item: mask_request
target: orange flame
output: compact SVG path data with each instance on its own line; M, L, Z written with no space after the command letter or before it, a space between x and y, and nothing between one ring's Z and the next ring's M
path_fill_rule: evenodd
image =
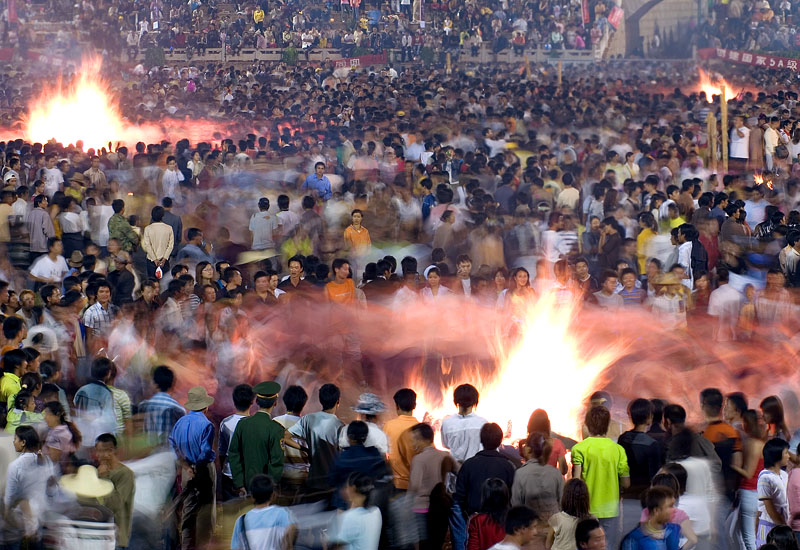
M767 178L760 174L754 174L754 181L755 185L761 186L762 185L766 185L771 191L773 188L773 183L771 179Z
M117 141L127 142L141 140L154 141L160 139L161 133L155 127L139 127L131 125L123 120L116 100L107 82L100 77L101 59L97 57L84 60L71 85L66 85L60 80L55 86L45 87L40 97L31 104L25 126L26 136L29 140L44 143L52 139L64 144L74 144L79 141L83 141L86 147L98 148Z
M579 436L580 418L587 397L596 389L604 372L625 353L626 345L611 336L600 350L588 343L588 333L581 333L574 319L581 304L579 300L567 305L557 305L553 295L548 294L529 306L521 327L522 337L509 349L504 349L502 334L497 337L498 349L493 352L498 367L489 373L485 366L474 365L432 391L425 384L431 377L423 377L417 372L409 382L409 387L420 388L417 411L435 424L453 411L453 390L460 384L469 383L477 387L481 395L477 414L504 427L506 440L516 440L527 436L527 422L534 409L541 408L547 411L554 430L564 435L575 437ZM448 364L442 363L443 374L447 375ZM448 375L436 378L447 379Z
M705 93L707 102L712 103L714 95L721 95L723 87L726 89L726 93L730 94L732 87L720 75L714 75L710 76L700 68L697 69L700 77L699 90Z

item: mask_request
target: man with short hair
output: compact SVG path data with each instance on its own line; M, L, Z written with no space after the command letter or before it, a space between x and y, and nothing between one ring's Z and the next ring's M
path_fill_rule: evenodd
M334 279L325 285L325 294L328 301L338 304L350 304L354 303L356 299L354 282L350 274L350 264L346 259L338 258L332 262L332 270L334 274Z
M309 464L307 458L300 449L289 445L284 445L284 459L283 474L281 480L281 486L290 498L298 493L308 478ZM274 421L281 425L285 430L289 430L300 421L302 412L308 400L308 396L305 390L299 385L292 385L287 388L282 399L286 408L286 413L274 418ZM299 447L300 441L295 438L293 440Z
M578 550L607 550L607 546L605 534L603 528L598 520L591 517L578 522L575 529L575 539Z
M288 508L273 505L274 487L274 482L268 475L258 474L253 477L249 486L249 490L254 502L253 508L234 522L234 529L231 544L231 550L238 550L292 548L296 534L297 529L292 517Z
M144 432L148 434L158 442L165 442L175 424L186 412L182 405L170 395L175 383L174 373L168 366L160 365L153 370L152 378L156 391L152 397L139 404L138 411L144 415Z
M90 168L82 173L89 181L92 187L102 190L107 187L107 181L106 176L100 168L100 158L96 155L92 155L90 162L91 162Z
M489 550L518 550L526 546L532 542L538 534L538 524L539 518L536 512L532 509L526 506L517 506L510 509L507 514L504 526L505 536L502 541L491 546Z
M98 436L105 433L116 433L116 419L114 409L113 395L108 385L112 377L114 365L110 359L103 357L97 357L91 365L91 380L77 391L73 399L76 415L76 422L83 436L83 445L90 447Z
M630 487L630 473L625 449L607 437L611 417L607 408L602 406L594 406L586 412L585 423L590 435L572 448L573 478L583 478L587 485L590 497L590 513L599 519L608 538L608 548L616 548L621 535L620 508L620 490Z
M386 422L383 429L388 439L389 447L388 461L393 473L394 486L399 490L404 490L408 489L410 469L411 462L416 453L410 429L418 423L417 419L413 416L413 412L416 407L417 395L411 388L404 388L397 391L393 397L396 408L397 417Z
M187 234L187 244L181 248L176 257L176 262L185 263L192 273L198 262L205 261L214 265L215 260L212 254L213 246L210 241L206 241L202 230L193 227L188 229Z
M262 250L275 249L277 241L280 235L281 225L281 220L277 217L269 214L270 203L269 199L263 197L258 200L259 212L253 214L250 219L249 228L252 234L252 250Z
M323 201L331 200L332 194L331 181L324 175L326 167L325 162L317 162L314 168L315 172L307 177L301 187L301 190L305 191L309 191Z
M56 237L50 237L47 241L47 246L48 250L47 254L41 256L30 266L30 278L34 281L41 284L54 284L60 286L63 279L69 271L69 267L64 257L61 255L63 251L63 244L60 238Z
M257 474L266 473L274 480L280 481L283 471L283 450L281 444L286 429L271 418L272 411L276 403L281 387L277 382L263 382L253 387L257 409L255 415L241 419L237 424L230 442L229 457L230 468L233 480L233 486L244 496L252 478Z
M56 236L56 232L48 208L48 198L44 195L37 195L33 201L33 208L27 215L27 229L29 237L30 251L30 259L31 263L40 256L48 253L50 239Z
M157 268L161 268L162 276L165 271L169 269L169 259L174 247L174 236L171 227L163 222L164 210L161 206L155 206L151 212L151 223L145 227L142 235L141 244L143 250L146 254L147 260L147 276L150 278L161 278L156 276Z
M481 510L482 487L485 481L490 478L498 478L504 481L510 490L514 480L515 468L511 461L497 450L503 442L503 430L496 423L487 423L482 426L480 432L480 441L483 449L463 463L458 473L454 498L467 518Z
M114 214L109 218L108 225L109 238L114 238L118 240L121 248L127 252L132 253L138 245L140 240L139 235L133 228L126 217L124 216L125 210L125 204L123 200L119 199L115 199L112 203L112 207Z
M487 421L474 413L479 401L479 392L475 387L469 384L462 384L455 389L453 396L454 403L458 409L458 413L447 417L442 421L441 428L442 445L450 451L458 462L463 462L477 454L481 449L480 431Z
M307 485L310 489L323 490L329 490L328 474L338 452L339 432L345 424L336 415L336 411L339 405L340 391L335 384L325 384L318 390L319 401L322 407L322 411L305 415L293 426L288 430L289 434L304 440L310 452L310 465Z
M721 467L724 486L724 493L730 504L734 501L740 478L732 466L741 467L743 447L741 438L738 432L734 427L723 420L723 407L724 401L722 392L716 388L706 388L700 392L700 404L706 422L706 426L702 434L704 438L712 443L717 455L721 461Z
M176 254L180 247L182 240L183 233L182 228L182 222L181 217L172 212L173 203L173 199L169 197L164 197L160 203L164 210L163 222L170 226L173 231L174 239L173 256Z
M97 301L84 312L83 318L83 322L87 329L90 329L87 340L87 344L91 344L91 340L107 337L109 333L114 320L118 312L118 307L111 302L111 286L107 281L101 280L96 285L96 291Z
M279 283L277 288L289 294L296 293L300 295L314 290L312 285L308 282L304 280L304 258L298 255L290 258L288 262L289 277Z
M219 461L222 466L222 492L223 499L235 498L238 494L234 486L228 454L234 431L240 420L250 416L250 409L255 398L255 394L252 387L247 384L240 384L233 389L232 398L235 409L235 413L223 419L220 423L220 432L218 446L218 453Z
M462 294L468 297L472 295L472 283L473 281L471 276L472 264L471 258L466 253L458 256L456 261L457 271L457 281L453 289L456 294Z
M618 281L616 272L612 270L605 270L602 275L601 282L601 289L593 294L594 301L602 309L612 311L616 311L620 309L624 306L624 298L616 292Z
M185 179L183 174L178 168L177 162L175 156L168 156L166 160L166 169L160 175L158 189L162 191L162 197L168 197L174 200L180 196L179 187L181 183Z
M133 471L122 463L118 457L117 450L118 446L116 437L112 434L106 433L97 437L95 441L94 454L98 461L97 473L99 478L111 481L115 487L109 495L102 497L102 505L107 507L113 513L114 521L118 528L116 542L117 548L123 549L128 547L130 539L135 489L135 479Z

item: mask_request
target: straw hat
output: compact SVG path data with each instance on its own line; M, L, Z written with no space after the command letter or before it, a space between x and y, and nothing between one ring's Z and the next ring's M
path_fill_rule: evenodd
M357 413L369 415L376 415L386 411L386 406L377 395L370 393L364 393L359 396L359 400L356 406L351 409Z
M77 474L71 474L62 476L60 483L63 488L81 497L97 498L106 496L113 491L114 486L111 481L99 479L96 467L89 465L84 465L79 468Z
M82 252L78 250L74 250L71 254L68 262L69 266L75 268L79 268L82 266L83 256Z

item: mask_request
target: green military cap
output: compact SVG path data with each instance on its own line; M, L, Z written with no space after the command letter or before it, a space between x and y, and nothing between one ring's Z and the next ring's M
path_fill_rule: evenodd
M265 381L267 382L262 382L256 385L253 389L257 397L267 399L277 398L278 395L281 389L281 385L276 382L272 381Z

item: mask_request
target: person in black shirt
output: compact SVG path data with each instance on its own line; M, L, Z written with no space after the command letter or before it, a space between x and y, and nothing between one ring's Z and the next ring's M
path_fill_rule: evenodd
M650 485L650 481L660 468L662 464L662 451L659 442L646 432L653 421L653 405L651 401L639 398L632 401L628 407L628 413L634 428L620 435L617 443L625 449L630 470L630 487L622 491L623 507L623 532L627 533L634 529L638 526L642 510L640 496Z

